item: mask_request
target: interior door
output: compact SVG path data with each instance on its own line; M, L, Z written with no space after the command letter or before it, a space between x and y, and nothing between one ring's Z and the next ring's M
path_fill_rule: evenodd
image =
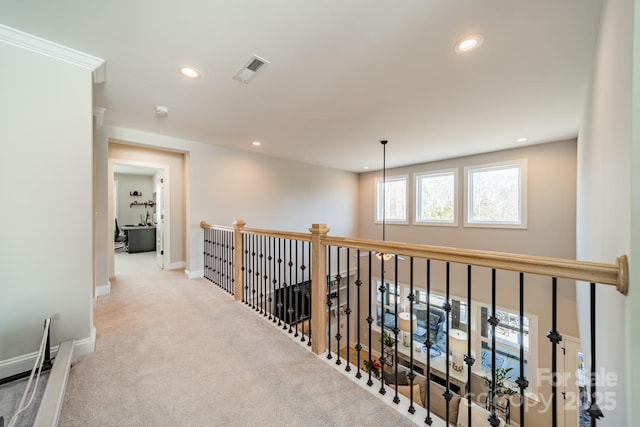
M164 203L165 205L163 174L160 172L154 175L154 222L156 229L156 261L159 268L164 268L164 237L163 239L165 222L164 215Z

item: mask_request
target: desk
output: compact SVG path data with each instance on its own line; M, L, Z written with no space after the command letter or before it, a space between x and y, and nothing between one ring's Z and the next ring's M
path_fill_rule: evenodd
M156 251L156 228L152 226L123 226L122 228L128 236L128 242L127 251L131 253L152 251Z
M455 371L450 365L449 370L449 377L450 383L459 388L458 394L462 394L466 393L467 373L468 366L465 364L462 371ZM446 355L444 352L439 356L430 359L431 376L436 377L442 382L446 381ZM426 377L428 355L421 351L422 344L413 340L413 361L415 366L420 367L424 371ZM405 347L402 343L398 343L398 358L408 362L410 361L410 347ZM452 358L450 355L449 361L451 362ZM419 346L420 350L415 349Z

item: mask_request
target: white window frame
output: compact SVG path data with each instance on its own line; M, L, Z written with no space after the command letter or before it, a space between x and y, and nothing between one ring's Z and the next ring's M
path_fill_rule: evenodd
M458 189L458 177L459 173L457 168L456 168L442 170L429 172L423 172L415 174L415 213L414 224L417 225L442 226L458 226L458 208L459 204ZM431 177L447 176L452 175L454 180L453 197L453 220L443 220L421 219L422 195L422 190L421 179Z
M524 351L527 359L527 367L529 386L525 391L525 395L529 398L538 401L538 352L537 350L539 345L538 336L538 317L529 313L524 312L524 316L528 318L529 324L528 339L529 337L529 349ZM484 371L481 367L481 359L482 345L483 341L491 344L491 340L487 340L481 336L481 308L486 307L490 315L492 307L488 304L479 302L472 300L472 311L473 315L472 324L472 347L476 361L472 368L472 372L481 377L491 375L491 371ZM500 306L496 306L496 310L518 315L515 311ZM518 385L510 381L506 380L507 385L519 392ZM511 350L519 353L519 346L512 346ZM497 343L499 346L508 347L508 344ZM520 375L518 370L515 375Z
M384 221L387 224L408 224L408 203L409 199L408 188L408 175L396 175L398 176L386 177L384 181L388 184L395 181L404 181L405 200L404 213L404 220L395 219L385 218ZM381 185L383 185L383 178L377 178L375 184L375 223L383 224L381 223L383 222L381 213L383 212L384 206L381 209ZM385 197L385 203L388 202L388 191Z
M465 167L464 170L465 177L464 198L465 205L464 208L464 227L473 227L502 228L527 229L527 159L518 159L510 161ZM495 170L508 169L511 168L519 168L519 198L518 202L519 208L519 217L517 221L480 221L472 219L473 199L472 189L473 187L473 173Z

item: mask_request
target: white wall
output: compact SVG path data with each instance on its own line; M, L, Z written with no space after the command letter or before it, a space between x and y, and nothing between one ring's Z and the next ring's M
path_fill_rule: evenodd
M0 378L30 368L33 362L28 355L36 351L40 342L44 319L52 315L52 346L72 338L85 342L87 352L93 349L92 324L93 267L92 208L92 71L47 56L0 42L0 67L2 71L0 82L0 190L3 199L0 214L0 257L2 265L0 269Z
M639 216L631 217L631 181L633 45L633 0L609 0L604 6L592 84L584 121L578 141L577 234L577 258L586 260L610 262L622 254L629 254L632 264L634 259L631 249L631 223L637 224ZM599 287L597 291L597 368L616 376L616 381L606 381L598 387L599 397L610 399L600 404L605 416L598 422L598 426L628 426L633 424L629 415L632 398L628 392L628 368L631 361L637 361L638 357L630 352L628 312L629 300L612 288ZM589 357L589 287L578 283L578 301L583 350ZM633 275L631 281L631 293L637 292ZM640 164L634 164L636 170Z
M185 198L186 220L186 271L192 276L200 274L203 268L202 250L203 246L203 233L199 225L201 219L213 224L230 225L237 219L245 219L248 227L277 229L306 232L312 223L327 223L333 235L355 236L357 215L358 179L356 174L277 159L254 153L229 149L199 142L185 140L118 127L105 127L100 133L100 144L106 144L110 140L133 143L144 146L183 152L187 156ZM106 162L106 158L98 161Z
M441 246L556 257L570 259L575 259L576 165L576 140L562 141L414 165L387 170L386 176L409 175L409 221L414 219L415 174L454 168L458 169L459 225L455 227L386 224L386 240ZM462 214L463 200L464 167L516 160L527 159L527 229L511 229L464 227ZM525 275L525 312L537 316L537 343L533 343L532 357L537 357L538 368L551 370L551 347L545 333L551 329L551 280L540 276ZM374 224L375 202L375 181L382 176L381 170L360 175L360 190L359 229L361 238L381 239L381 224ZM558 286L558 328L563 335L579 337L576 304L576 291L572 281L559 279ZM517 273L498 272L496 304L517 313L519 309ZM490 269L474 268L473 273L473 300L487 304L491 304ZM450 272L451 295L467 298L467 266L453 263ZM536 405L532 400L527 410L527 426L550 426L551 410L543 404ZM444 294L446 279L443 263L433 262L431 272L432 292ZM413 277L417 287L426 288L426 270L417 262ZM543 396L550 396L550 384L539 381L538 392ZM400 283L409 283L406 267L399 275ZM532 385L538 382L537 373L530 370L528 378ZM520 416L512 410L512 420Z
M631 205L631 248L630 253L633 260L637 259L637 255L640 251L640 0L635 0L634 7L634 41L633 88L632 115L633 127L631 181L632 200ZM630 374L629 401L634 402L633 398L640 395L640 365L632 362L640 360L640 295L637 289L637 278L640 273L640 266L633 262L630 266L630 274L634 288L628 296L628 314L629 336L627 341L629 348L627 363ZM640 419L640 405L629 404L628 419Z
M118 182L118 194L116 195L118 202L118 208L115 216L117 217L119 226L128 225L137 225L142 222L139 215L143 215L143 222L148 211L150 215L151 220L153 220L153 207L137 206L131 206L132 202L145 203L153 200L153 178L150 176L130 174L115 174L114 180ZM132 191L136 191L142 196L131 196Z

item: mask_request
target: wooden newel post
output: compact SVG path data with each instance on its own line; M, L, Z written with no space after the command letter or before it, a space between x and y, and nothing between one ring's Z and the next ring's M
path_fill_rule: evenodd
M243 237L241 231L245 226L246 222L240 219L233 222L234 230L234 299L239 302L242 298L243 288L243 269L242 271L243 263Z
M325 352L327 347L327 308L326 304L327 300L326 247L321 241L327 234L331 230L324 224L313 224L309 230L312 235L312 249L311 275L312 281L311 298L312 302L311 313L311 331L312 351L319 355Z

